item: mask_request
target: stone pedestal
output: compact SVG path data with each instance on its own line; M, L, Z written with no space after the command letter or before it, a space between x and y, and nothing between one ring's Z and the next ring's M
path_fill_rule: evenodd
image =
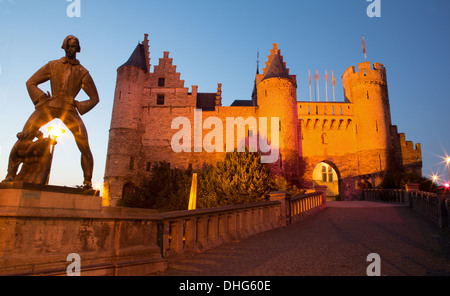
M70 263L66 260L69 254L79 254L81 261L81 275L146 275L165 269L168 264L161 256L161 251L157 244L157 224L153 219L154 211L122 208L102 207L102 201L97 191L53 186L40 186L21 183L0 183L0 275L66 275Z
M87 210L94 211L101 211L102 207L102 201L98 191L56 186L46 186L31 184L16 182L10 183L0 183L0 208L3 210L28 210L33 209L61 211L68 210L83 211Z

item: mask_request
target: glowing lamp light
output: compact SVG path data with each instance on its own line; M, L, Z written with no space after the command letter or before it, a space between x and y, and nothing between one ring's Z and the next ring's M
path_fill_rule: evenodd
M55 139L61 136L65 133L65 130L61 128L57 127L49 127L48 130L50 134L50 136L54 138Z
M450 184L448 183L447 183L443 186L445 186L445 188L449 189L450 188Z

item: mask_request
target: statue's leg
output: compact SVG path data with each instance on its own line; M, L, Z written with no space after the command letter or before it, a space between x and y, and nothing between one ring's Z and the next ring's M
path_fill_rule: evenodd
M88 189L92 188L92 182L93 170L94 162L92 152L91 152L88 140L88 134L85 126L83 122L78 114L74 112L69 112L62 120L67 127L71 131L74 136L77 145L81 153L81 165L84 175L84 188Z
M53 119L51 114L45 109L38 109L34 111L25 124L22 133L22 138L17 141L13 147L10 153L7 176L3 182L11 182L15 179L19 167L21 162L17 155L17 148L21 140L30 140L34 139L38 130L44 125Z

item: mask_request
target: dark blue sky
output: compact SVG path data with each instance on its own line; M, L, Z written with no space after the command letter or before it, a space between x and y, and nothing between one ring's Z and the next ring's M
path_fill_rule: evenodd
M28 1L22 0L0 0L0 174L6 173L8 154L15 141L15 136L34 109L24 84L32 74L50 60L61 58L65 54L60 47L65 36L72 34L80 38L82 50L78 57L93 77L100 94L101 103L83 118L88 130L95 161L94 182L102 183L117 68L125 62L145 33L149 34L152 66L157 64L164 51L169 51L186 86L199 85L199 92L216 92L217 83L222 83L224 105L230 105L234 99L250 99L256 68L256 56L259 49L262 68L266 60L273 43L278 43L291 74L296 74L299 83L298 100L309 100L308 70L321 73L321 98L325 87L323 79L325 70L334 72L337 78L336 97L339 102L343 100L341 76L347 68L365 60L361 50L362 35L366 35L367 61L383 63L387 69L392 121L413 143L421 143L424 162L423 172L425 176L438 172L445 177L446 170L439 157L450 152L448 104L449 106L450 64L449 51L450 1L443 0L419 1L381 0L381 18L369 18L365 11L370 2L363 0L302 0L257 1L251 0L204 1L194 0L151 1L133 0L81 0L81 17L69 18L65 10L72 3L65 0ZM79 152L70 134L57 147L51 179L52 184L72 186L82 183L82 173L79 163ZM83 92L78 99L87 98Z

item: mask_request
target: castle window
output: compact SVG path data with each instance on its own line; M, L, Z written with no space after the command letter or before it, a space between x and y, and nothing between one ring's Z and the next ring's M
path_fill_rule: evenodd
M333 170L331 166L327 165L323 165L322 168L322 181L325 182L333 182Z
M367 99L369 99L369 92L367 90Z
M158 81L158 87L164 87L165 85L165 78L159 78Z
M149 172L151 171L151 164L152 163L148 162L146 164L146 171Z
M335 114L334 111L334 106L332 106L332 114L334 115Z
M340 106L340 115L344 114L343 113L342 110L342 106Z
M126 198L132 196L133 192L134 194L135 187L133 183L129 183L125 184L122 190L122 197Z
M280 152L279 157L280 169L284 168L283 167L282 155Z
M133 170L134 168L134 161L135 161L134 157L130 157L129 168L129 170Z
M379 131L378 126L378 121L376 121L376 131L378 132Z
M165 101L165 97L164 94L158 94L157 97L157 105L164 105Z
M265 92L265 97L267 97L268 93L266 89Z
M310 114L310 106L308 104L308 114Z

